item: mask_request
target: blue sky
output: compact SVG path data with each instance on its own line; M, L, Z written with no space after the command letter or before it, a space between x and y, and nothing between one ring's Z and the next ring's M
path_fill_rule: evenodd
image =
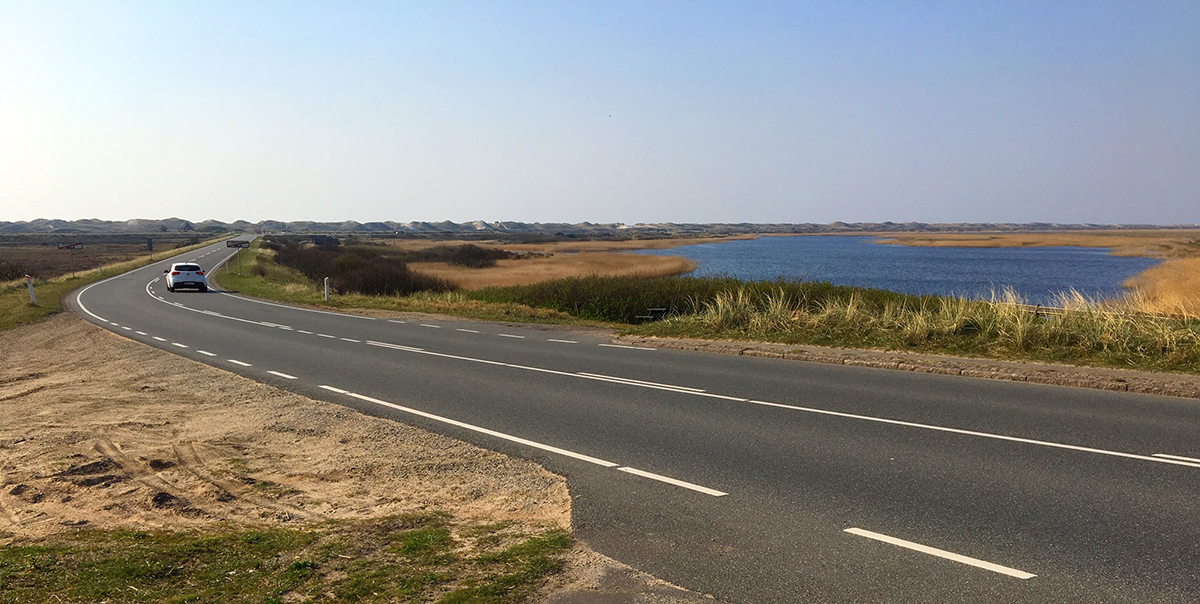
M547 2L60 2L0 0L0 220L182 217L194 220L483 220L628 222L1033 221L1175 224L1200 222L1200 7L1198 2Z

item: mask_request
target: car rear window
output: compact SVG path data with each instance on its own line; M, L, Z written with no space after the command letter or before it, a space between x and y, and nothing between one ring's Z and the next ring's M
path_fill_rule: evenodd
M181 271L188 271L195 272L201 270L199 266L197 265L181 264L176 267L176 270Z

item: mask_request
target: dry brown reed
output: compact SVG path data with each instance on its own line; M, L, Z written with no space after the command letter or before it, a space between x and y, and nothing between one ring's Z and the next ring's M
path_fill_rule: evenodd
M590 252L578 254L559 254L552 256L498 261L495 267L480 269L457 266L446 263L410 263L410 268L417 272L447 280L464 289L474 290L490 287L500 287L531 284L544 281L580 276L627 276L634 275L652 277L684 274L696 269L693 261L677 256L658 256L621 253Z

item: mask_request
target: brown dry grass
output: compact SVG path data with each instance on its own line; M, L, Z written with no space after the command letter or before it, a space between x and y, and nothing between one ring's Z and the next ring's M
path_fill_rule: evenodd
M1155 313L1178 314L1194 316L1200 315L1200 257L1188 257L1184 258L1169 258L1162 263L1130 278L1125 285L1137 291L1140 295L1139 306L1142 311Z
M650 277L683 274L694 270L696 266L693 261L677 256L656 256L620 253L590 252L577 254L558 254L553 256L515 260L500 260L495 267L482 269L469 268L443 263L411 263L410 268L421 273L448 280L465 289L471 290L494 286L526 285L542 281L578 276L619 276L640 275Z
M1125 286L1135 291L1128 301L1139 310L1152 313L1200 315L1200 230L1188 229L1165 230L1093 231L1031 233L914 233L882 235L878 243L933 247L1029 247L1070 246L1111 248L1112 255L1163 258L1163 262L1127 280Z
M1200 230L1182 229L1164 230L1079 231L1065 232L985 233L881 233L879 243L912 246L937 247L1037 247L1068 246L1112 248L1114 256L1170 257L1200 256Z

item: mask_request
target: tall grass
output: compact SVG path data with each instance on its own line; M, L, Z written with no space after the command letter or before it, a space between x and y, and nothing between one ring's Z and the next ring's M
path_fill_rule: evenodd
M946 297L870 297L857 291L833 293L812 304L780 288L761 296L744 289L720 292L695 314L675 316L662 323L643 327L642 333L723 338L742 338L780 342L972 354L1005 358L1027 358L1169 370L1200 371L1200 322L1195 319L1149 315L1114 302L1092 299L1073 291L1058 296L1054 313L1037 313L1011 290L999 292L986 301Z

